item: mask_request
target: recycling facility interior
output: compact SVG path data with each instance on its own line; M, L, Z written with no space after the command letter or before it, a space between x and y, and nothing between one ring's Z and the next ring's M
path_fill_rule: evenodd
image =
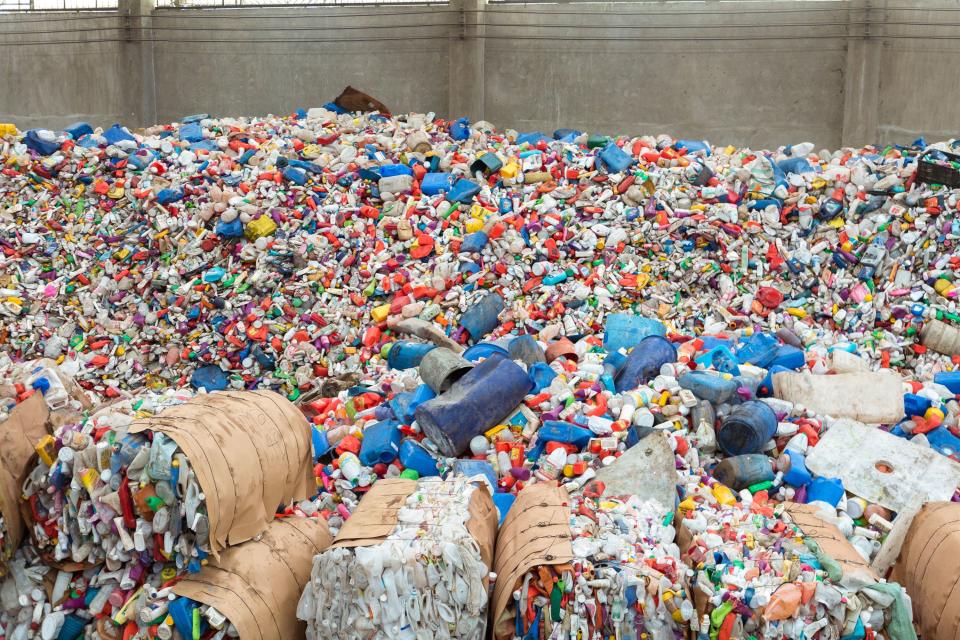
M960 61L960 3L928 0L635 2L550 4L456 0L444 4L180 9L153 6L153 0L119 0L117 11L0 15L0 67L6 90L0 92L0 120L54 129L82 119L97 125L147 126L197 112L224 115L283 114L338 93L347 83L362 87L400 113L414 111L484 120L520 130L551 130L563 126L620 134L658 132L739 145L775 147L787 140L808 139L823 147L949 138L955 131L951 108L960 98L960 83L951 80Z

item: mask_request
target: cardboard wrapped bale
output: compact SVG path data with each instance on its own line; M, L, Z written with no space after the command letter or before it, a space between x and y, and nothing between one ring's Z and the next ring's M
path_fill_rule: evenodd
M92 565L105 562L110 570L138 564L141 552L175 561L178 571L198 572L206 555L217 557L222 549L248 541L263 532L274 518L278 506L309 497L315 491L309 424L298 408L277 393L262 391L213 393L195 396L185 390L137 400L134 406L118 402L81 423L64 426L38 450L40 460L23 486L39 547L57 562L70 561ZM143 417L147 399L154 414Z
M49 434L49 409L40 394L34 394L22 403L16 406L7 419L0 424L0 575L4 574L5 563L18 547L26 532L25 524L19 504L22 484L35 456L35 446L40 439Z
M627 639L645 635L657 638L685 634L694 613L684 582L684 571L669 523L670 508L635 496L612 496L596 494L591 488L571 496L565 489L540 482L522 489L508 514L498 537L496 571L498 575L491 616L494 640L508 640L531 637L615 637Z
M169 588L156 591L146 600L145 608L152 613L145 617L154 619L171 612L150 636L171 637L175 629L182 638L192 638L193 609L198 609L201 628L225 632L227 637L237 637L241 640L304 640L306 626L296 618L296 604L309 577L313 557L327 549L333 540L326 523L323 519L293 516L274 520L261 536L226 550L198 573L187 576ZM141 622L140 626L145 632L149 624ZM96 639L106 640L108 636L102 634Z
M418 480L388 479L377 482L339 532L329 550L315 557L311 578L302 595L296 615L307 623L307 637L312 640L335 638L342 640L381 637L444 637L467 640L480 640L484 637L487 615L488 575L493 562L497 525L497 512L485 483L460 476L445 480L433 477Z
M957 640L960 636L960 504L951 502L932 502L923 506L913 520L891 574L891 579L904 585L911 597L915 621L924 640Z

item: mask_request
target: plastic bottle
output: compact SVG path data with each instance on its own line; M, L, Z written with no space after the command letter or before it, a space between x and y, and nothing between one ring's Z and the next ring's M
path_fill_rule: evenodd
M704 371L689 371L680 376L678 383L682 388L690 390L699 399L708 401L715 404L721 404L728 401L736 392L738 387L737 382L732 378L728 378Z
M960 329L936 319L932 319L925 322L920 334L922 344L927 347L945 355L955 355L960 354Z
M504 308L504 299L497 294L487 293L463 313L460 320L462 326L468 333L473 341L478 341L496 328L499 324L498 316Z

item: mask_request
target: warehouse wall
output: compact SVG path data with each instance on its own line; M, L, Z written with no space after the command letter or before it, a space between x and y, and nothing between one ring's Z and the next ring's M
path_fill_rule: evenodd
M666 133L754 147L809 140L821 146L910 141L922 133L932 139L960 135L960 47L960 0L919 0L907 12L879 0L813 0L488 4L481 0L452 0L451 5L197 10L153 9L149 0L121 0L119 13L77 19L78 14L54 14L47 23L33 15L0 17L0 121L57 127L82 118L101 125L119 121L140 126L200 112L225 115L283 113L324 103L349 83L366 90L399 112L418 111L486 119L502 127L550 131L563 125L603 133Z
M118 41L118 16L111 14L105 17L82 21L84 31L77 32L77 21L52 22L44 16L0 16L0 121L14 121L22 129L37 126L60 127L79 120L90 120L101 123L133 119L134 113L125 105L123 44ZM111 40L98 43L76 42L83 40Z

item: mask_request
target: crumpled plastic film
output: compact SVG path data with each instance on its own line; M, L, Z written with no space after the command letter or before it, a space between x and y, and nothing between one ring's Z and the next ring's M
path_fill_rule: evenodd
M486 627L488 594L487 587L496 528L495 513L483 484L477 485L464 476L449 479L423 478L416 482L402 480L378 482L341 530L330 549L315 557L311 577L297 608L298 617L307 622L307 637L313 640L336 637L342 640L398 638L408 640L434 638L482 640Z
M105 562L110 570L126 569L137 583L152 563L175 562L176 571L198 572L209 554L215 555L229 542L238 544L264 531L279 506L308 496L311 470L308 427L300 412L283 398L269 392L228 393L194 396L189 392L171 392L158 396L154 394L105 407L80 424L66 426L37 444L39 464L28 476L23 489L38 545L56 561L68 560L89 565Z
M697 629L697 619L685 584L687 568L681 563L679 550L674 542L673 513L658 504L632 496L605 496L602 484L596 481L583 492L568 497L564 490L539 484L522 491L501 531L497 552L498 581L494 597L494 637L499 640L533 637L565 639L611 637L634 639L645 637L668 640Z
M751 503L730 501L722 490L711 489L693 474L685 482L686 499L680 505L679 537L685 561L695 570L691 586L702 626L713 636L727 638L753 636L773 638L837 638L872 634L878 638L901 638L905 627L915 636L902 617L909 600L900 586L880 579L836 528L816 515L816 509L800 505L772 505L759 498Z

